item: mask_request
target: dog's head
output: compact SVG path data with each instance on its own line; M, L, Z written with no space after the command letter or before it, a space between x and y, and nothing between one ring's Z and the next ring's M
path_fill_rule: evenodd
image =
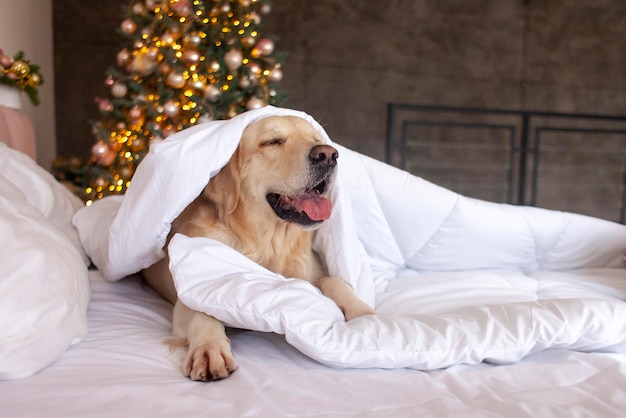
M337 163L338 153L336 149L328 145L323 144L321 136L306 120L295 116L271 116L252 123L244 131L238 148L228 164L209 183L205 192L216 204L221 215L228 215L238 211L261 222L282 221L290 222L309 229L317 226L330 217L332 206L328 195L334 179Z

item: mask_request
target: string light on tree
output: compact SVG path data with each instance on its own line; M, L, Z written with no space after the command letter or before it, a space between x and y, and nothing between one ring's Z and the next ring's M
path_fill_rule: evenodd
M83 177L85 200L89 203L106 195L123 193L129 185L132 175L151 144L161 140L180 130L201 122L232 117L247 110L270 104L280 105L284 98L279 92L279 84L283 77L280 54L275 52L275 42L268 37L261 35L262 17L270 12L271 8L267 0L130 0L127 13L120 25L121 32L129 39L129 43L121 48L116 57L117 68L108 71L105 83L110 97L96 99L101 118L92 126L96 139L92 151L91 162Z

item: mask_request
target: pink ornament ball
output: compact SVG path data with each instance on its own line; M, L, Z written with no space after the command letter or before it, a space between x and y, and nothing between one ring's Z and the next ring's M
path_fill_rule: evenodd
M184 75L180 73L173 72L168 75L166 80L168 85L174 88L182 88L185 84L185 80Z
M128 90L128 88L125 84L117 82L118 83L114 83L111 87L111 93L114 97L118 98L122 98L123 97L127 94Z
M124 33L128 34L132 34L136 31L137 27L136 23L131 19L129 18L130 19L125 19L121 24L121 29Z
M139 120L143 115L142 109L136 106L134 106L128 112L131 119L137 121L135 120Z
M213 103L218 101L221 96L221 92L220 89L213 85L208 85L204 90L204 97L208 99L209 101Z
M169 101L165 102L163 106L164 112L168 117L175 117L179 114L180 110L180 108L177 103L173 100L167 100Z
M236 49L230 49L224 56L224 60L229 70L233 71L237 69L241 66L243 61L243 57L242 52Z
M265 101L261 99L256 97L253 97L248 100L246 107L248 110L252 110L260 108L266 105Z
M109 147L102 141L97 141L93 146L91 150L92 156L98 159L102 157L108 152L109 152Z
M182 58L185 63L190 64L198 64L200 60L201 56L199 52L197 50L193 49L187 49L183 54Z
M256 47L260 52L262 56L267 56L271 55L274 51L274 43L271 39L265 38L258 40Z
M103 112L107 112L113 110L113 106L110 100L106 99L97 98L96 101L98 105L99 110Z
M281 81L283 77L283 73L281 69L277 68L274 69L270 71L269 80L272 82L279 82Z
M129 51L126 48L122 50L117 54L117 62L120 67L123 67L129 64L132 56Z
M10 56L6 55L0 55L0 65L4 66L5 67L10 67L13 62L13 60Z
M114 150L108 150L106 154L101 157L97 159L97 163L100 165L107 167L112 165L116 158L117 154Z

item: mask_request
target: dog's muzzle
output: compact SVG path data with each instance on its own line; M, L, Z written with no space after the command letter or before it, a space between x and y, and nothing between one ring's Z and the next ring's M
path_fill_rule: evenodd
M302 193L294 195L288 195L276 193L267 193L266 199L278 217L286 221L295 223L305 226L313 226L322 222L330 217L332 210L332 204L328 198L324 196L331 186L338 157L338 151L330 145L317 145L312 148L309 153L312 175L312 186L308 188Z

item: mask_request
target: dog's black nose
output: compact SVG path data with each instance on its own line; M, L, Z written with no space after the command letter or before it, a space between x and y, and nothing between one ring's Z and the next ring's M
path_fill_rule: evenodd
M311 161L315 164L325 164L329 166L329 167L333 167L337 165L338 151L334 147L327 145L316 145L310 150L309 157Z

